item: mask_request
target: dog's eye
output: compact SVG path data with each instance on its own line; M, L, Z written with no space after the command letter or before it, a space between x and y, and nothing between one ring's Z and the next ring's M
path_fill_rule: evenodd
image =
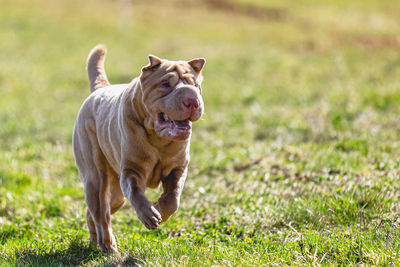
M166 89L170 89L170 85L168 81L163 81L162 83L161 81L160 87Z

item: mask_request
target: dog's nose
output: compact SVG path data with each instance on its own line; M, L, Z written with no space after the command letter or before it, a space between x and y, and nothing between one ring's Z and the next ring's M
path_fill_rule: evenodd
M199 100L195 98L185 98L183 101L184 106L188 109L194 111L198 109L200 104Z

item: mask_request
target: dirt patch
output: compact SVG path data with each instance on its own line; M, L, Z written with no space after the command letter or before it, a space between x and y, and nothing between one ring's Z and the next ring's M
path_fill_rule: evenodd
M354 35L344 35L340 40L341 43L350 44L367 48L371 49L384 48L390 48L398 50L400 50L400 36L386 36Z
M246 170L250 168L255 165L257 165L263 160L260 158L246 164L234 166L233 168L235 172L241 172Z
M287 9L268 7L262 7L250 4L246 4L236 3L231 1L225 0L202 0L211 8L218 9L227 12L243 15L254 18L266 20L271 21L282 21L286 20L287 16Z

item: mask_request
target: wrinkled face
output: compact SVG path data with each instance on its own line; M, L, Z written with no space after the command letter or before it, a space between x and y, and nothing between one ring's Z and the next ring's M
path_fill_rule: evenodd
M192 122L200 119L204 111L204 106L201 94L201 71L205 63L205 59L195 59L187 62L183 61L174 62L160 59L154 56L149 56L150 63L142 69L142 73L140 77L143 93L143 97L142 102L149 115L146 119L145 127L154 129L157 135L172 140L186 140L190 137L192 129Z

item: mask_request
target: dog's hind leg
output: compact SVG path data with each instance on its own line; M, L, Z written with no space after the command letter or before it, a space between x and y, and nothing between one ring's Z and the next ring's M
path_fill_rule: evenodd
M117 248L115 240L111 227L111 209L110 205L111 199L110 182L114 177L110 166L107 162L97 142L97 138L94 132L90 121L86 121L85 127L82 127L74 132L74 153L76 158L76 162L84 185L85 193L85 199L88 207L87 214L87 220L91 240L97 239L97 243L104 253L112 251L117 252Z
M117 252L117 246L116 248L115 238L112 232L111 223L111 216L110 199L109 188L106 181L103 181L102 185L98 188L91 182L85 183L86 201L87 205L96 230L97 243L103 252L108 252L112 251ZM89 226L90 221L89 219L88 224Z
M114 173L111 177L110 186L111 197L110 202L111 214L113 214L120 209L123 205L125 201L125 198L121 189L118 174Z
M97 243L97 238L96 227L94 221L90 212L88 208L87 207L86 214L87 220L87 224L89 232L90 239L93 243Z

